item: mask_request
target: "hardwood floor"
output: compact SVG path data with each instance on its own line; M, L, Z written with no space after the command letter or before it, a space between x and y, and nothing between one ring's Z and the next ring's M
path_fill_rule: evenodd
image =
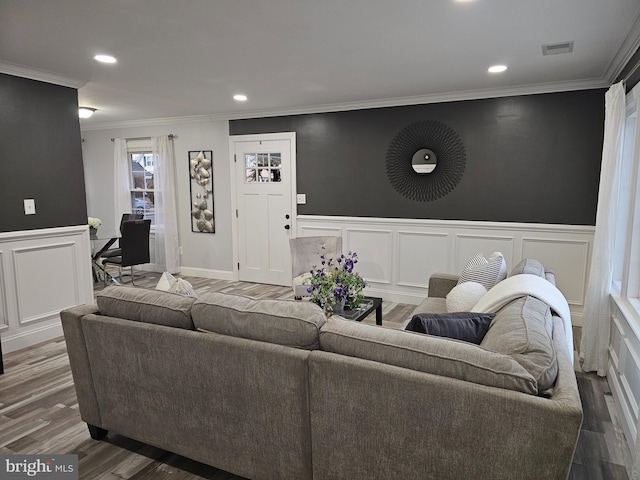
M191 479L239 480L243 478L112 433L101 441L92 440L85 425L80 419L76 397L63 337L5 355L5 374L0 376L0 454L56 454L71 453L79 455L79 479L129 479L133 480L162 479ZM622 433L611 413L612 400L607 381L594 375L576 372L584 410L584 420L569 479L617 480L629 478L630 455ZM290 288L189 277L185 277L200 294L209 291L236 293L262 298L292 298ZM397 328L410 314L414 306L387 302L383 302L383 321L385 326ZM159 275L148 273L136 281L138 286L153 287L159 279ZM375 313L365 319L365 323L375 324ZM578 343L580 332L577 328L576 337ZM101 285L96 285L96 291L101 290Z

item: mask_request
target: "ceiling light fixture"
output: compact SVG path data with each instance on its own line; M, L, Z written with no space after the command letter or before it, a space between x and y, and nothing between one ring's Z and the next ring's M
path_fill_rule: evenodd
M99 62L104 63L116 63L116 58L109 55L99 54L94 56L94 59Z
M242 94L237 94L233 96L234 101L235 100L241 102L247 101L248 97L246 95Z
M80 118L90 118L94 113L94 112L98 110L96 108L86 107L79 107L78 112Z
M503 72L507 70L507 66L503 65L495 65L488 68L488 72L493 73L499 73Z

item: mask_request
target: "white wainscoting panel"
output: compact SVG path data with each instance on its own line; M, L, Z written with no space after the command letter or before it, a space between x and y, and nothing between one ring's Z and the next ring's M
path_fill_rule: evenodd
M514 238L509 236L469 234L458 234L456 237L456 244L455 271L460 273L470 259L479 253L485 253L486 257L494 252L501 252L508 266L513 264Z
M545 265L553 265L553 269L556 275L557 286L563 293L570 304L580 305L584 303L590 260L591 242L584 240L575 240L563 238L523 238L523 253L525 257L537 258Z
M435 233L399 230L397 234L398 244L396 254L396 282L397 286L428 288L428 281L431 273L444 272L449 269L450 257L450 239L448 233Z
M71 306L93 302L93 283L91 271L91 252L88 225L79 226L0 233L0 335L3 352L11 352L62 335L59 311Z
M393 252L392 239L392 232L388 230L346 228L346 246L343 242L343 252L346 253L350 251L357 253L358 257L357 271L372 284L390 284L391 282Z
M4 276L4 270L3 266L6 256L0 248L0 335L4 331L6 331L9 327L6 292L7 292L6 283Z
M633 306L629 300L614 296L612 300L612 317L609 348L609 363L607 378L612 394L617 417L621 425L631 452L636 452L636 442L640 400L640 326L638 322L639 316L637 308Z
M431 274L439 272L459 274L468 260L479 252L487 256L496 251L503 252L509 270L522 259L527 257L539 259L546 267L555 271L559 289L564 293L570 305L574 325L581 326L583 308L595 227L587 226L429 220L344 217L301 215L296 218L296 236L339 235L343 240L343 252L357 251L359 258L358 270L369 283L366 293L382 297L389 301L417 304L427 295L428 281Z
M327 227L311 225L303 225L298 227L300 234L297 236L342 236L342 228L338 227Z
M78 304L78 292L69 288L69 285L79 284L76 277L77 267L77 261L73 241L63 243L46 243L33 247L13 249L15 287L17 296L18 322L21 326L37 321L57 318L61 310L69 306ZM42 273L45 265L48 272L56 272L54 277ZM48 292L48 295L40 295L39 292Z

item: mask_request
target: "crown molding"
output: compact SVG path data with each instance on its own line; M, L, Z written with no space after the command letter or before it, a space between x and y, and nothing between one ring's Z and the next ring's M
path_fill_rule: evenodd
M500 89L491 89L457 92L419 96L402 97L359 102L350 102L338 104L329 104L313 106L304 106L285 109L270 109L239 112L225 112L207 115L143 119L127 121L102 123L93 123L89 125L81 125L81 131L93 131L120 128L128 128L169 125L185 123L196 123L283 116L345 111L436 103L517 96L603 88L607 88L611 84L603 79L589 79L590 80L561 82L545 84L536 84Z
M640 47L640 6L639 8L634 21L631 26L627 35L618 49L616 54L611 61L605 71L604 77L608 82L610 86L613 83L627 65L631 58Z
M95 123L84 125L81 120L81 131L92 131L122 128L132 128L154 126L161 126L190 123L207 123L218 120L209 115L194 115L192 116L168 117L133 120L126 121L112 122Z
M39 70L18 65L0 62L0 73L8 74L15 76L44 82L67 87L78 89L85 85L88 82L62 76Z
M229 120L320 113L403 106L471 100L550 93L601 88L611 86L608 82L602 79L591 79L580 81L557 82L546 84L536 84L498 89L491 89L455 92L420 96L402 97L359 102L352 102L314 106L300 107L278 110L266 110L246 112L232 112L210 115L211 120Z

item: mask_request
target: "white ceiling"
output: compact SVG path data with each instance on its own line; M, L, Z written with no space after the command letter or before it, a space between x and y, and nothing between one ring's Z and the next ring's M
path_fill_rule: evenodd
M213 118L240 118L249 116L320 111L600 87L610 84L640 43L640 0L479 0L462 2L449 0L0 0L0 71L79 88L79 103L99 110L90 120L81 120L84 129L99 128L141 120L209 115ZM542 44L574 41L573 53L543 57ZM119 59L116 65L99 64L92 59L96 53L108 53ZM487 74L488 66L502 62L510 67L504 74ZM232 99L234 93L245 93L250 99L241 105Z

